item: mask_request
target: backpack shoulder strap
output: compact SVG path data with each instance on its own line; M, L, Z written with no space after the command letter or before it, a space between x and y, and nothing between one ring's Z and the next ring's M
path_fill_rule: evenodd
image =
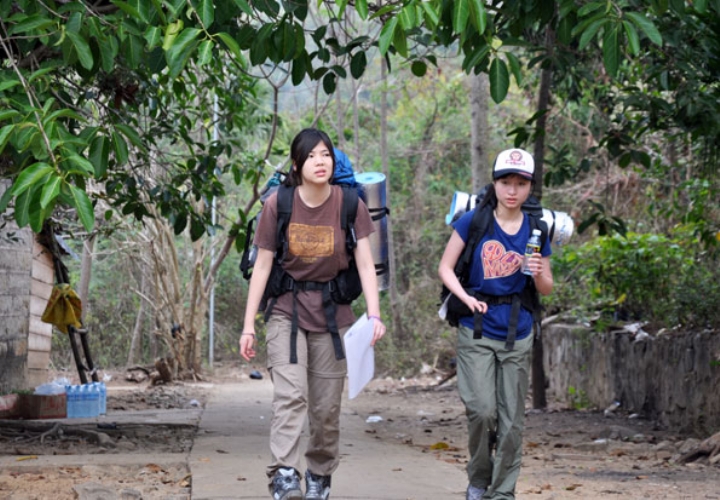
M346 246L348 253L352 256L355 247L357 242L354 225L356 218L359 198L357 189L347 186L341 186L343 199L341 211L341 227L346 233Z
M291 217L295 188L291 186L280 185L278 188L277 207L277 213L278 219L277 223L276 244L276 257L281 263L287 253L288 243L286 240L286 232Z
M474 212L469 229L467 242L465 248L456 265L455 270L456 275L460 278L461 283L466 283L469 278L470 267L475 250L480 241L491 226L492 216L492 208L489 204L481 207L477 207Z

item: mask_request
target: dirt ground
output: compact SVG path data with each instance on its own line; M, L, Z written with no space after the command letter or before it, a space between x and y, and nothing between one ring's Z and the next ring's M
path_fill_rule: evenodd
M551 405L547 411L527 410L523 465L516 498L542 500L619 498L646 499L720 499L720 461L713 464L701 453L695 461L682 465L675 463L687 450L696 448L700 440L659 429L652 422L631 416L619 409L606 415L598 410L572 410ZM78 487L100 485L128 495L122 498L167 499L190 499L191 478L184 460L192 444L195 427L154 425L121 429L88 427L85 434L48 432L41 438L41 432L2 430L0 434L0 455L17 456L18 461L32 460L39 455L67 454L164 453L178 457L166 463L148 463L137 466L100 467L91 465L57 468L11 467L0 470L0 499L27 500L61 500L78 498ZM344 400L344 409L367 422L367 432L375 438L406 447L409 461L417 453L431 454L462 469L467 462L465 416L453 379L439 386L440 375L407 380L385 379L372 381L355 400ZM171 408L190 408L204 405L208 395L208 387L186 383L152 386L143 381L132 391L109 391L108 408L114 411ZM204 382L220 383L247 380L247 369L219 367L215 375ZM92 433L109 435L115 446L104 445ZM108 384L128 385L120 372Z

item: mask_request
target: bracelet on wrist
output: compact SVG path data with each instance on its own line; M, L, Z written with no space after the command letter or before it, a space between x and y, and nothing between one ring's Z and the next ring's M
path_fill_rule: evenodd
M255 337L255 333L249 332L244 332L240 334L242 335L240 336L244 335L248 335L254 337Z
M382 322L381 318L379 316L375 315L370 315L369 314L368 319L374 319L380 322Z

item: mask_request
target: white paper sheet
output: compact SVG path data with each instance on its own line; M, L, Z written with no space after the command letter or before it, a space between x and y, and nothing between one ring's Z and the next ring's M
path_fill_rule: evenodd
M345 334L344 339L348 372L348 395L349 399L355 398L369 381L374 377L374 347L370 345L373 337L374 324L374 320L368 319L366 314L362 315Z

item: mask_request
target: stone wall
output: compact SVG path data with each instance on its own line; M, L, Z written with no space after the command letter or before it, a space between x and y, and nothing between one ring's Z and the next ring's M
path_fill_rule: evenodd
M577 403L604 408L617 399L623 409L657 421L664 427L705 435L720 431L720 333L712 332L670 334L636 340L629 331L597 333L581 326L557 324L543 327L544 366L548 380L548 399L569 403Z
M16 227L9 224L0 231L0 394L5 394L16 388L23 388L27 377L27 362L29 319L28 311L31 285L31 272L33 239L31 233L18 231ZM8 186L0 182L0 196Z
M36 242L34 233L28 229L19 230L11 224L7 224L0 232L0 394L5 394L17 389L28 389L46 381L48 372L52 326L41 322L40 318L51 292L54 281L52 269L52 260L46 250ZM0 182L0 197L7 187L7 183Z

